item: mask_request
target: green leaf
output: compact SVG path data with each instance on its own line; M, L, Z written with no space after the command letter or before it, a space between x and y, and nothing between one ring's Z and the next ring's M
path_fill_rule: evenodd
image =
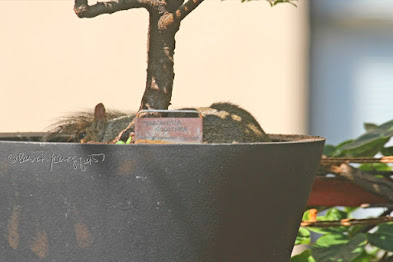
M348 139L350 140L346 140L337 145L337 148L340 148L344 146L353 142L355 140L353 139Z
M323 150L323 154L327 156L330 156L336 151L336 147L332 145L325 145Z
M352 226L348 227L348 229L347 233L349 237L352 237L359 233L360 231L364 229L364 226L358 225L354 225L356 226Z
M382 149L381 152L384 156L393 156L393 147L386 147Z
M373 248L372 248L368 250L367 251L368 256L374 258L378 257L378 254L381 249L377 248L379 247L375 247Z
M345 156L349 157L364 156L373 156L382 150L384 146L390 139L393 135L393 120L373 128L369 131L359 137L352 142L341 146L337 156Z
M303 215L302 220L307 221L309 220L309 212L311 211L307 210L306 210Z
M375 233L371 233L367 234L367 237L370 243L371 244L379 248L386 250L390 252L393 252L393 223L386 223L388 224L383 224L379 225L378 229Z
M331 208L328 210L327 211L325 216L320 216L319 219L324 221L327 220L339 220L348 218L348 213L344 211L342 211L336 208Z
M350 239L346 235L340 234L328 234L321 237L316 241L315 245L318 247L328 247L333 245L337 245L344 244L348 243Z
M380 252L380 249L376 247L373 248L369 246L369 247L367 251L368 256L372 258L374 258L378 257L378 253Z
M310 232L306 228L300 227L299 229L295 243L295 245L305 244L309 244L310 242Z
M351 213L359 209L359 207L344 207L344 210L347 214L347 218L352 218Z
M363 171L390 171L392 170L390 166L386 164L382 163L374 163L370 164L362 164L357 168Z
M357 234L354 238L350 239L346 236L342 235L327 235L322 237L317 241L316 245L312 248L311 253L315 260L319 262L329 262L333 261L340 262L349 262L354 260L364 252L364 247L367 241L366 234Z
M349 140L347 140L342 142L336 146L336 150L328 155L331 157L338 157L343 156L342 153L343 155L341 148L342 147L347 144L351 143L355 140L351 139Z
M367 157L372 157L374 156L383 149L385 144L390 140L390 136L388 137L377 137L377 135L369 134L367 133L362 137L349 144L347 144L341 148L340 147L341 155L339 156L350 157L360 157L358 156Z
M352 262L370 262L370 259L375 257L370 255L364 250L363 250L361 254L351 261Z
M319 221L324 221L339 220L348 218L348 213L344 211L342 211L336 208L331 208L329 209L328 209L325 216L318 216L317 219ZM316 227L312 227L308 228L310 231L323 234L343 234L343 233L348 231L350 229L347 227L343 226L341 227L327 227L329 228L324 227L320 228Z
M378 127L375 123L364 123L364 127L367 132L371 131Z
M320 234L344 234L349 229L346 227L307 227L307 229L313 232Z
M306 250L300 254L292 257L291 258L290 262L315 262L314 258L311 255L311 251L308 249Z

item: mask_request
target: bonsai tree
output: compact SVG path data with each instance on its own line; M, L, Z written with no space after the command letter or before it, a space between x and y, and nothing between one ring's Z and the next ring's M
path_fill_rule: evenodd
M136 8L145 8L149 13L148 48L148 58L147 75L145 91L142 98L139 110L152 109L168 109L172 97L174 74L174 62L175 36L180 27L181 21L185 18L203 2L203 0L188 0L185 4L183 0L116 0L104 2L98 2L92 5L88 5L88 0L75 0L74 10L77 16L81 18L92 18L104 14L111 14L120 11ZM117 138L124 141L128 139L130 133L134 128L133 120L126 130ZM267 0L272 6L280 3L287 2L293 4L294 0Z

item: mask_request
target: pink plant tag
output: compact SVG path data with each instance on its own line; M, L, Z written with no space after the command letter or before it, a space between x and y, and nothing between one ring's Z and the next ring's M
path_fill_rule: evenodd
M135 141L140 140L157 140L175 143L203 143L203 120L201 115L199 112L192 110L144 110L139 112L135 120ZM158 113L169 113L174 116L177 113L183 115L188 114L193 115L197 115L197 117L163 117L159 118L155 117L138 117L142 113Z

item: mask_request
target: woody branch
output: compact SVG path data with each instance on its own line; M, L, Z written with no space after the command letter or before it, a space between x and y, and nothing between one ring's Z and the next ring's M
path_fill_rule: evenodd
M376 177L373 173L387 175L389 174L378 172L371 172L363 171L354 167L350 166L349 163L390 163L393 161L393 157L389 156L390 157L374 158L321 158L321 166L319 175L329 174L334 174L370 192L380 196L393 203L393 181L390 179L385 178L385 179Z
M128 9L145 7L146 8L157 7L157 9L162 9L161 7L167 4L165 1L145 0L116 0L104 2L97 2L96 4L90 5L88 4L88 0L75 0L74 10L78 17L83 18L91 18L103 14L110 14L114 13L118 11L128 10ZM161 26L165 28L176 22L180 22L182 20L190 13L201 3L205 0L189 0L178 8L173 12L166 12L162 20L163 24Z
M102 14L111 14L118 11L129 10L127 9L146 7L148 6L148 1L142 0L117 0L105 2L98 2L93 5L89 5L87 0L75 0L74 10L76 14L79 18L90 18L95 17Z
M318 211L315 209L309 209L309 219L301 222L301 227L330 227L351 226L366 226L356 233L365 233L367 232L376 226L380 224L391 222L393 221L393 217L390 216L393 210L390 208L386 210L376 218L358 219L346 219L325 221L317 221L317 215Z
M373 225L377 225L393 221L393 217L389 216L385 216L387 217L372 218L362 219L346 219L327 221L302 221L300 226L303 227L333 227L348 226L352 226L359 225L357 226Z

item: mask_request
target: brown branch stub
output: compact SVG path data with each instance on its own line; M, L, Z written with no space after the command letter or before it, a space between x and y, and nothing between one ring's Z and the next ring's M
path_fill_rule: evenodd
M135 8L147 7L149 1L141 0L116 0L105 2L98 2L93 5L89 5L87 0L75 0L74 10L76 14L79 18L90 18L95 17L102 14L111 14L115 12Z
M169 28L176 23L180 23L181 19L182 20L205 0L189 0L184 4L179 7L175 12L169 12L163 15L160 20L160 24L159 25L160 29L165 29Z
M198 5L202 3L205 0L189 0L184 4L177 10L175 12L175 16L177 20L182 20L197 7L198 7Z

